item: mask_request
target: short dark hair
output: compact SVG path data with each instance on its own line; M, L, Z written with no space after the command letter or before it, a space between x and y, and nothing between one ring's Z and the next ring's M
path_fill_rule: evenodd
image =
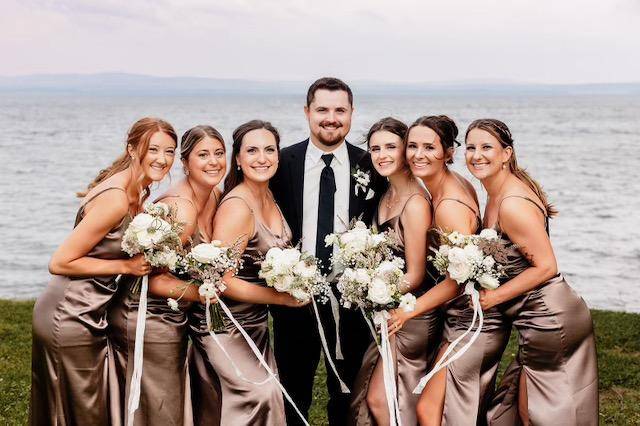
M337 78L331 77L324 77L315 81L309 88L307 94L307 98L306 102L307 108L313 102L316 91L322 89L332 91L344 91L347 93L349 102L352 107L353 105L353 95L352 91L348 85L341 80Z

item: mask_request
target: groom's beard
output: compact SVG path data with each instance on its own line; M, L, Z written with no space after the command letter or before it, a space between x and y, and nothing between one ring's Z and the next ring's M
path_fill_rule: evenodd
M320 126L321 130L317 136L319 141L324 145L329 146L333 146L340 143L346 137L346 132L342 132L344 126L340 123L322 123Z

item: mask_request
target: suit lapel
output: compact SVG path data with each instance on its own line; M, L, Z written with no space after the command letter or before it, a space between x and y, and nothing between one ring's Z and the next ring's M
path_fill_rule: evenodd
M349 220L358 216L362 209L361 204L361 197L356 196L355 189L356 182L352 172L357 168L361 159L365 152L345 141L347 145L350 167L349 203Z
M297 229L297 235L301 235L302 229L303 202L304 186L304 179L305 159L308 142L308 139L298 145L290 154L290 175L289 177L293 192L290 198L293 200Z

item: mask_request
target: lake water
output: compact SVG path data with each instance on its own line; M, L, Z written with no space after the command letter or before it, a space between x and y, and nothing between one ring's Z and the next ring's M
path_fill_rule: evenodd
M551 222L552 239L560 267L572 285L587 301L591 307L640 312L640 150L640 96L592 96L444 95L415 97L363 96L356 95L354 121L349 141L358 142L371 124L383 116L391 115L409 122L424 114L447 114L456 120L462 132L474 118L497 117L509 125L514 135L519 163L527 168L543 185L561 214ZM20 299L36 297L48 281L47 263L50 255L70 231L78 205L74 192L83 189L99 170L111 162L123 149L126 131L135 120L146 115L160 116L171 122L180 133L196 124L211 124L220 130L227 141L238 124L254 118L268 119L280 130L284 147L307 137L308 132L303 113L304 96L152 97L45 95L12 95L0 94L0 147L2 158L0 173L0 234L2 238L0 253L0 297ZM468 177L460 149L453 168ZM177 161L172 176L181 176ZM485 194L478 185L479 196L484 199Z

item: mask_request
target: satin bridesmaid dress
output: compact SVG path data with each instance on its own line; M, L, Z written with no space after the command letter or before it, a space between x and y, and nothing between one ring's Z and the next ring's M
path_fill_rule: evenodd
M117 275L86 277L76 277L55 275L34 306L33 319L32 376L30 416L30 423L34 425L111 425L109 416L108 365L107 308L116 294L119 284L116 280ZM121 250L121 240L132 217L127 214L119 225L110 230L98 244L93 247L87 256L102 259L125 259L129 256ZM124 192L123 188L111 187L96 193L80 207L75 220L75 227L83 220L85 206L107 190L119 190Z
M227 426L266 425L286 425L282 391L272 379L260 385L247 382L238 376L230 362L208 333L203 307L200 305L191 311L190 320L192 335L193 351L190 361L190 372L192 383L199 383L192 387L193 408L195 423L199 425L215 425L217 410L214 403L220 403L220 424ZM242 256L242 265L236 276L254 284L265 286L265 282L258 277L261 262L268 250L273 247L285 248L290 244L291 232L286 222L282 216L283 235L276 235L264 224L256 218L252 210L254 221L254 233L250 239ZM223 297L233 315L249 335L273 371L277 373L275 359L269 342L268 317L268 305L239 302ZM255 382L262 382L270 376L261 365L240 333L224 314L224 331L216 335L235 363L248 380ZM231 196L222 200L220 204L227 200L240 197Z
M406 322L402 329L389 339L394 351L396 382L401 420L403 425L417 425L416 407L419 396L412 393L421 378L427 373L441 337L442 327L442 315L438 309L434 309ZM349 423L353 425L372 425L376 424L366 401L369 386L375 367L380 360L378 345L373 341L364 356L362 367L358 374L352 393L353 397L350 409ZM430 202L423 194L416 193L408 197L400 213L382 223L378 223L378 212L374 217L374 226L381 231L394 230L399 239L399 246L394 255L405 259L404 244L404 230L400 219L409 200L414 196L423 196ZM417 297L423 294L436 283L427 272L424 282L411 292Z
M589 310L583 299L571 288L562 275L558 274L546 282L526 293L498 306L505 316L511 321L518 331L519 349L516 358L506 370L488 413L488 421L491 426L521 425L518 409L518 399L521 374L525 374L528 400L528 414L531 425L553 425L582 426L598 424L598 376L596 350L593 324ZM506 282L531 266L527 259L500 229L499 218L495 228L508 245L509 251ZM544 210L534 201L526 197L516 196L534 203L544 214L548 233L548 219Z

